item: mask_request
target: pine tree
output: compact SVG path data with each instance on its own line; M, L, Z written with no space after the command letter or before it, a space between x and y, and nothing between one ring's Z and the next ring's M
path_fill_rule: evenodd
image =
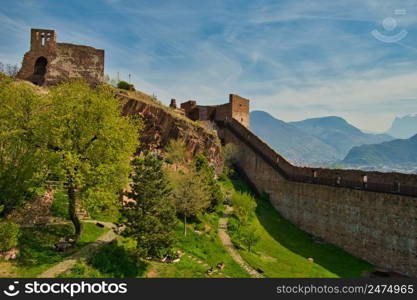
M169 186L169 182L162 168L162 161L154 155L147 153L143 158L135 158L132 162L134 169L134 175L132 176L131 191L126 193L127 197L131 199L121 210L123 223L127 226L122 235L134 238L137 243L136 247L138 256L142 257L155 256L159 257L171 248L175 240L175 236L174 232L176 220L176 214L175 209L170 198L171 192Z

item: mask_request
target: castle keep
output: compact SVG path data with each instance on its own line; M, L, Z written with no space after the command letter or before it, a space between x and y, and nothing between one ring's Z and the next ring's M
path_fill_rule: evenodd
M20 71L17 75L18 78L30 81L35 84L40 85L53 85L74 78L84 78L87 82L94 83L98 83L102 81L104 74L104 50L94 48L87 46L64 43L57 43L57 38L55 30L39 29L31 29L31 35L30 50L25 53Z

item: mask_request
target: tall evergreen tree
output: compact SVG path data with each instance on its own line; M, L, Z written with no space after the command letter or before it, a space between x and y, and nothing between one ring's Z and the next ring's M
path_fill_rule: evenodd
M122 220L126 227L122 234L131 237L135 239L137 243L137 252L140 257L155 256L159 256L171 248L175 240L175 236L176 212L171 200L171 191L169 187L169 182L162 168L162 161L154 155L148 153L142 158L135 158L132 162L134 169L134 173L132 177L131 190L125 194L133 201L128 201L121 209Z

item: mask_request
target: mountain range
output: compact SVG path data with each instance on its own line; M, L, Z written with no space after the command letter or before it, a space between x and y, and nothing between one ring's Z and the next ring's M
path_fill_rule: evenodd
M411 114L403 117L396 117L393 122L391 128L386 132L389 134L397 138L406 139L407 139L417 134L417 114Z
M250 116L251 118L251 130L278 152L295 163L302 164L320 165L342 160L351 148L365 144L375 144L387 141L395 139L388 134L373 134L365 133L347 122L343 118L331 116L331 117L316 118L295 122L288 123L278 119L263 111L252 111Z
M417 134L408 139L398 139L387 142L379 143L381 144L364 145L353 147L343 161L343 163L354 165L386 165L400 165L417 166Z
M344 158L346 155L352 147L367 144L375 144L394 139L393 137L387 134L379 134L365 133L347 122L347 121L340 117L332 116L327 117L307 119L303 121L293 122L288 123L319 139L323 142L331 146L337 154L337 158Z

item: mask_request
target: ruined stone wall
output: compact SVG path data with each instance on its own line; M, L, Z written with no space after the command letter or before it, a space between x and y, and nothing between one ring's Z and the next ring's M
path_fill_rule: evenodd
M217 106L216 112L214 120L217 121L223 121L231 119L232 115L231 116L230 104L228 103L225 104Z
M249 100L234 94L229 94L229 102L221 105L209 106L205 106L197 105L195 101L190 100L181 104L181 108L184 110L187 117L193 120L206 121L227 121L233 118L239 122L245 127L249 128L249 120L250 116L249 111Z
M354 255L362 258L377 266L412 276L417 276L417 198L393 193L374 192L362 187L354 188L314 182L307 183L307 178L297 177L306 174L311 178L315 169L305 168L298 168L290 164L281 156L276 153L245 127L234 120L230 122L219 123L219 135L224 142L232 142L240 147L239 165L247 177L259 192L266 191L270 196L271 203L283 216L308 233L321 237L326 241L342 248ZM390 182L398 180L404 183L414 184L417 176L402 174L387 174L375 172L367 173L369 180L380 180L384 182ZM355 179L363 175L362 171L318 169L318 174L325 175L334 178L337 174L341 174L347 178Z
M38 85L52 85L72 79L77 78L82 78L88 82L93 83L98 83L103 80L104 72L104 50L92 48L93 47L63 43L57 43L56 34L54 30L38 29L31 29L31 44L30 51L26 52L23 59L22 66L16 78L30 81Z
M95 83L101 82L103 80L104 72L104 50L96 49L88 46L76 45L64 43L58 43L56 49L56 56L51 61L46 79L48 84L55 84L71 78L82 78L88 82Z
M247 128L249 128L249 100L234 94L230 94L229 99L231 114L234 119Z

